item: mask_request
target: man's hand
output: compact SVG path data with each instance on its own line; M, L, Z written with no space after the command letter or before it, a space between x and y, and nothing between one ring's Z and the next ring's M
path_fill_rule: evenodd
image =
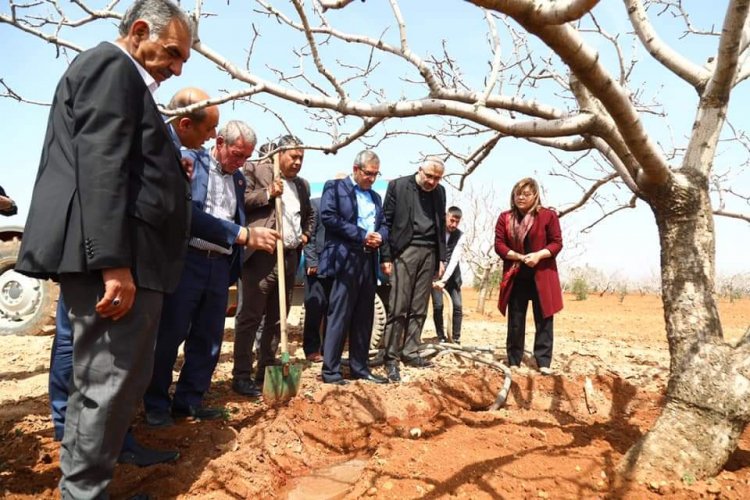
M434 289L442 291L444 289L445 285L446 284L442 281L440 280L432 282L432 285Z
M275 197L280 196L283 192L284 185L282 180L282 178L275 179L268 187L267 190L269 200Z
M379 233L375 232L369 232L366 237L364 242L365 246L375 249L379 247L382 243L382 237Z
M0 210L5 210L12 207L13 206L13 202L11 198L4 196L0 196Z
M303 234L301 236L301 246L306 246L309 241L309 239L307 235Z
M272 254L274 252L276 245L276 241L280 239L279 233L275 230L263 227L248 227L248 237L246 247L265 251Z
M441 278L443 275L444 274L446 265L445 262L441 261L440 261L438 270L437 271L435 275L435 278Z
M181 160L181 165L183 169L186 173L189 178L192 179L194 170L194 166L193 161L191 158L187 158L183 157Z
M387 276L391 276L392 270L392 263L388 262L385 262L381 263L381 272Z
M104 285L104 295L100 301L95 306L96 311L104 318L111 318L114 322L125 316L131 308L135 299L136 289L130 268L113 268L102 270L102 278Z
M306 274L309 276L316 276L318 271L318 267L316 266L311 266L306 268Z

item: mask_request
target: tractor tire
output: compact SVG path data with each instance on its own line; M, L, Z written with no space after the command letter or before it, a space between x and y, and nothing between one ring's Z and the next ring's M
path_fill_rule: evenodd
M370 350L380 349L383 345L385 327L387 319L387 315L385 306L379 295L376 294L374 304L374 314L372 331L370 345Z
M14 270L20 245L20 240L0 242L0 335L12 334L17 335L42 335L55 333L55 315L59 290L57 284L48 280L40 280L22 275Z

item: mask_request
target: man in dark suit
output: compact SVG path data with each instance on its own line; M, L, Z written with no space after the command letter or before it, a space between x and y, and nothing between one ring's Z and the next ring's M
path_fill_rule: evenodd
M183 154L193 162L192 199L194 209L190 240L184 269L177 290L165 297L156 345L154 369L151 382L144 396L147 423L157 428L173 424L173 417L188 417L200 420L219 419L225 414L223 409L203 406L203 397L210 385L212 376L220 356L229 286L239 278L243 246L252 244L269 252L273 251L277 233L267 228L254 228L254 234L246 227L243 203L246 182L240 168L252 154L256 143L256 133L243 121L230 121L220 131L211 150L190 150ZM179 346L184 342L184 360L172 399L169 394L173 369ZM217 237L209 239L198 236L216 233ZM262 239L260 246L257 241L259 232Z
M345 338L348 332L349 346L349 362L351 377L375 383L387 383L388 379L371 374L367 364L374 309L374 300L377 282L378 250L388 237L380 196L371 187L379 174L380 160L374 152L366 150L359 153L355 160L351 177L326 182L321 200L320 219L326 229L326 241L319 258L319 275L332 280L323 355L322 379L325 383L342 384L347 383L341 371L341 360Z
M247 187L245 194L245 209L249 227L276 228L275 197L282 197L282 207L284 255L286 294L290 294L303 246L310 240L313 229L313 213L310 201L310 184L298 175L301 169L304 155L301 141L292 135L281 137L270 149L283 148L278 153L281 178L274 179L272 161L267 160L252 164L246 169ZM273 363L280 336L278 289L278 275L275 252L272 256L264 252L248 251L241 271L242 289L242 305L237 316L235 330L233 379L232 387L235 392L246 395L255 395L264 377L266 366ZM252 378L253 348L257 330L265 313L265 319L260 344L255 382ZM289 305L287 300L287 314Z
M445 263L445 190L439 183L443 176L444 166L442 160L429 156L421 165L416 174L401 177L390 182L385 195L384 210L390 236L381 249L383 273L392 275L389 299L389 313L385 329L385 361L388 377L392 381L400 381L399 359L409 366L422 367L430 365L418 353L433 279L443 274Z
M190 220L190 183L151 94L161 81L180 73L192 45L191 25L187 16L168 0L139 0L125 14L120 25L120 37L116 43L104 43L79 55L65 72L56 90L22 244L16 269L29 276L58 279L73 328L73 375L60 461L62 476L60 487L63 498L93 498L105 496L124 438L151 374L155 336L164 293L175 289L181 272Z
M463 253L463 232L458 229L463 213L459 207L453 206L447 209L445 229L446 257L447 263L443 275L433 283L432 297L433 305L433 316L437 337L440 342L446 342L446 338L443 321L443 289L449 294L452 304L452 326L451 339L453 343L460 344L462 313L462 304L461 287L462 283L460 263Z
M323 322L327 313L330 288L330 280L319 276L319 256L323 249L325 241L325 227L320 220L320 199L316 198L311 200L314 216L314 229L312 241L304 247L305 269L304 312L303 339L303 349L307 360L317 363L322 361L321 349L322 343L321 331L324 330Z

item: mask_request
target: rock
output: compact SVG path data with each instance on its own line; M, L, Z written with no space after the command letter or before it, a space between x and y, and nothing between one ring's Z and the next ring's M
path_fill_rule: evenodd
M715 481L711 480L709 480L706 485L706 492L713 494L720 494L722 489L720 484Z
M393 489L394 487L394 483L391 481L386 481L382 486L384 490L389 491Z
M420 428L415 428L417 427L410 429L409 434L412 438L416 439L420 437L421 437L422 432Z
M375 486L372 487L368 489L366 494L369 496L374 496L377 494L378 490Z
M537 497L540 498L544 499L549 498L549 494L545 491L543 490L539 490L537 493Z

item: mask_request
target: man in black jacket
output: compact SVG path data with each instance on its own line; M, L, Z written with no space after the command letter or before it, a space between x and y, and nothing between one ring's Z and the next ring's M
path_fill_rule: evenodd
M400 381L399 358L408 366L424 367L430 364L417 354L421 343L421 333L426 318L427 304L433 280L442 275L445 267L446 250L444 237L446 196L444 188L439 184L444 172L444 164L439 158L427 157L416 174L401 177L390 182L385 195L384 212L390 236L381 249L382 269L385 274L391 276L391 289L389 299L389 314L385 329L385 361L388 378L395 382Z
M174 290L180 278L190 224L190 184L152 95L160 83L173 75L179 75L193 45L191 23L187 16L170 0L137 0L123 16L116 43L105 42L79 55L63 75L55 93L32 199L16 270L34 277L58 279L73 328L73 376L60 458L62 499L104 498L128 428L151 375L155 337L164 294Z

